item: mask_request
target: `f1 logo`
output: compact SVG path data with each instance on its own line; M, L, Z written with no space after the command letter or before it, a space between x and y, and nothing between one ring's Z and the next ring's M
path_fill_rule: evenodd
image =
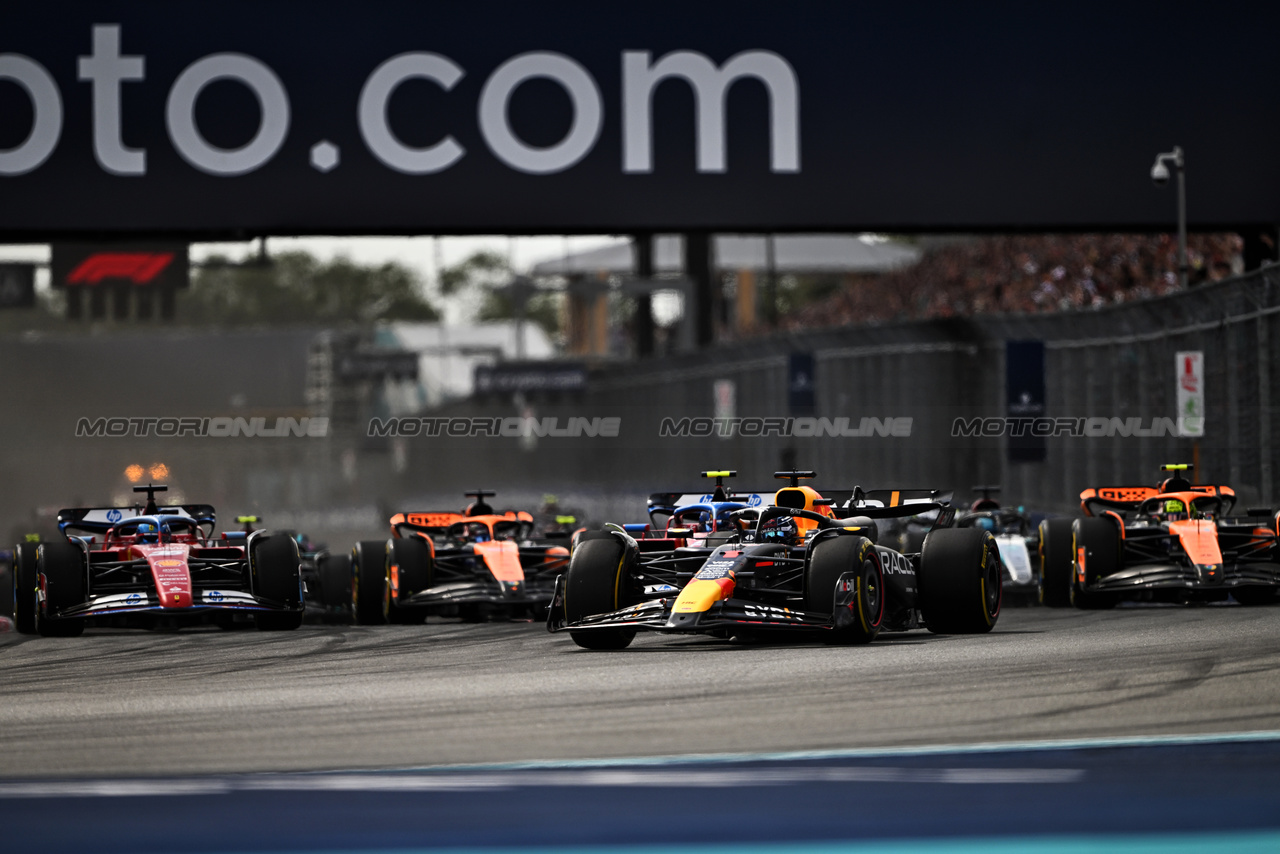
M96 285L105 279L129 279L135 284L148 284L173 261L174 252L99 252L88 257L68 274L66 280L67 284Z

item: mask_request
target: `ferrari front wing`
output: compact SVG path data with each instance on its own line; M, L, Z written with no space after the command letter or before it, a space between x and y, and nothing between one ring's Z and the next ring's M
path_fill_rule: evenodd
M194 600L190 606L175 608L162 605L158 597L148 591L126 592L92 596L87 602L61 609L56 615L57 619L80 618L150 612L178 615L195 612L220 610L258 612L293 612L301 609L258 597L245 591L205 589L195 591Z

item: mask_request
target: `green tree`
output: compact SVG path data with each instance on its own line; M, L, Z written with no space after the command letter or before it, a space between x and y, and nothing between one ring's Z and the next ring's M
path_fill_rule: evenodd
M482 249L455 265L442 269L440 273L440 292L446 296L474 297L479 294L479 305L471 312L475 320L482 322L512 320L515 316L515 307L510 297L496 290L511 282L512 274L508 260L499 253ZM545 292L534 295L525 305L525 318L541 326L549 335L556 335L560 328L560 294Z
M525 307L525 318L529 321L534 322L553 337L560 329L560 295L555 293L540 293L529 299ZM476 319L480 321L498 321L515 319L515 311L512 302L506 295L492 292L487 293L484 300L476 314Z
M482 287L492 288L506 283L511 277L511 270L507 259L499 253L489 250L479 250L455 265L443 268L439 273L440 290L442 295L451 296Z
M178 320L195 324L207 323L223 325L361 322L384 320L438 321L440 313L425 297L416 274L400 264L360 265L343 256L323 263L306 251L289 251L272 256L271 263L257 266L230 264L216 255L195 271L190 291L177 296Z

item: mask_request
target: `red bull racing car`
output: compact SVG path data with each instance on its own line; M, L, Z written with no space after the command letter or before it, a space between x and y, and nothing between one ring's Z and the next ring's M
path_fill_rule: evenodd
M1127 486L1087 489L1080 494L1085 518L1044 520L1040 525L1041 602L1054 607L1073 605L1081 609L1111 608L1124 599L1177 602L1225 600L1229 596L1244 606L1275 602L1280 583L1280 515L1267 508L1249 510L1246 516L1231 516L1236 494L1229 486L1193 485L1182 474L1192 467L1186 464L1163 465L1161 470L1173 474L1155 487Z
M556 538L535 537L533 515L523 511L498 513L484 501L494 493L482 490L464 494L476 500L462 512L412 512L391 517L392 538L356 543L351 556L351 606L357 623L366 625L421 622L428 614L457 615L468 621L480 621L493 614L540 617L552 598L555 581L569 564L569 534Z
M720 480L734 472L712 472L718 487L711 500L674 508L662 530L650 525L610 526L580 535L567 573L557 582L547 624L550 632L568 631L577 645L590 649L622 649L629 645L638 631L709 634L722 637L758 637L769 632L809 633L832 643L868 643L882 631L903 631L923 626L934 632L977 633L990 631L998 618L1001 604L1001 566L995 538L986 530L950 528L955 512L930 490L845 491L826 497L798 481L814 477L814 472L788 471L775 474L790 482L765 505L751 507L723 489ZM919 514L932 508L939 512L919 554L904 554L876 544L876 520Z
M15 622L20 632L50 636L79 636L88 621L125 615L165 619L175 624L233 618L236 613L251 615L260 629L294 629L302 623L303 600L298 551L292 538L263 532L232 532L214 536L216 517L212 506L199 504L157 507L154 493L167 491L163 484L134 487L147 495L145 506L126 508L77 508L60 510L57 523L64 538L49 542L19 544L15 550L14 586Z

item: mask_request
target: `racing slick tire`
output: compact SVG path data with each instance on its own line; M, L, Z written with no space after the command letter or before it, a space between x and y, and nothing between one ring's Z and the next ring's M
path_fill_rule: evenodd
M1045 606L1055 608L1071 606L1070 598L1073 558L1070 549L1073 519L1044 519L1039 526L1039 541L1040 571L1038 583L1039 603Z
M417 537L392 538L390 545L388 573L394 573L395 582L391 585L388 615L388 621L394 624L420 624L426 619L427 613L424 607L402 607L398 602L430 587L433 567L431 551L426 542Z
M387 577L387 541L359 541L353 549L351 560L352 596L352 611L357 625L383 625L387 623L390 606L390 588Z
M36 634L35 616L37 580L36 565L38 543L20 543L15 545L12 575L14 607L13 617L16 629L20 634Z
M1002 575L997 542L991 533L980 529L967 528L955 529L948 528L931 531L923 542L917 578L919 611L930 632L952 634L975 634L989 632L998 620L1002 601Z
M611 612L630 604L626 581L626 556L623 542L609 534L607 537L583 539L574 550L565 579L563 598L566 623L573 623L593 615ZM596 650L620 650L630 645L636 634L635 628L609 628L570 632L571 639L581 648Z
M1232 589L1231 594L1238 604L1245 606L1263 606L1277 603L1277 591L1275 587L1261 586L1244 586Z
M857 589L849 606L853 612L851 625L822 633L824 641L833 644L866 644L874 640L883 625L885 610L885 591L881 561L871 541L865 537L844 535L828 538L814 545L805 575L805 610L817 614L830 614L835 618L836 604L836 584L844 573L855 573L857 580Z
M1098 578L1111 574L1119 569L1120 553L1119 533L1114 522L1104 518L1081 518L1074 520L1072 527L1072 574L1069 592L1071 605L1080 610L1102 610L1115 607L1119 600L1117 595L1109 593L1088 593L1083 587L1094 584ZM1080 549L1086 550L1085 577L1083 585L1078 575L1077 557Z
M68 541L42 543L38 546L36 563L37 584L42 576L45 599L43 605L37 601L33 610L35 631L42 637L74 637L83 634L85 623L83 618L60 619L47 616L49 612L84 603L87 599L84 553L80 547Z
M254 581L254 592L262 598L285 604L294 610L279 612L265 612L255 614L255 624L259 630L291 630L299 628L302 624L304 615L301 588L301 562L296 541L291 537L280 535L256 538L251 545L251 562Z
M319 585L319 600L325 607L342 608L349 607L351 578L350 556L346 554L335 554L326 552L317 557L316 566Z

